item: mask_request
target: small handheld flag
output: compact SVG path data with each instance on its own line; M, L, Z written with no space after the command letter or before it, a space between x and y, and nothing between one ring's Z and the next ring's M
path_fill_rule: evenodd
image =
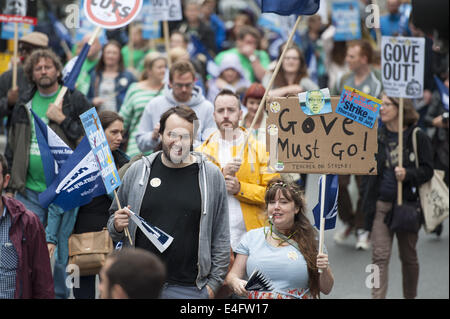
M173 240L173 237L172 237L163 231L156 227L149 224L141 217L137 215L133 212L127 208L125 208L131 215L131 219L140 229L145 235L155 246L162 253L169 247Z

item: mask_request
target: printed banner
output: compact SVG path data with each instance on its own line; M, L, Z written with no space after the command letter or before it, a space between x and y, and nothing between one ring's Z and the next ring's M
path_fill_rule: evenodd
M423 94L424 70L425 38L401 37L392 37L382 36L382 80L385 92L389 97L408 98L421 98Z
M155 21L179 21L183 19L181 0L149 0L149 5L146 12L151 19Z
M37 0L2 0L0 3L0 22L5 23L5 22L20 23L24 23L33 25L37 25Z
M336 30L334 36L334 41L342 41L357 40L361 39L360 13L358 1L346 1L342 2L332 2L332 23Z
M382 101L360 91L344 85L344 89L341 95L340 100L336 109L336 113L344 116L372 129L378 117L378 115L382 102Z
M104 183L107 193L110 193L120 186L121 182L119 176L115 163L99 118L95 108L94 107L80 115L80 117L94 155L96 161L101 172L102 179Z

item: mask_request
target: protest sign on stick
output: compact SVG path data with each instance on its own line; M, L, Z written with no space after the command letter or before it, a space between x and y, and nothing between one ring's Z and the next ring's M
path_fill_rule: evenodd
M359 5L358 1L348 0L350 1L341 1L332 3L332 24L336 27L336 31L334 35L334 41L342 41L357 40L361 39L361 33L360 18Z
M302 109L298 97L278 98L270 98L267 102L269 112L266 126L267 148L271 153L275 151L275 155L271 154L270 168L282 173L286 172L322 174L344 174L377 175L377 168L375 156L377 152L377 132L378 122L376 121L372 128L363 125L335 112L341 97L331 96L331 104L333 112L319 115L306 115Z
M403 112L404 98L414 99L423 97L424 77L425 38L403 37L390 37L384 36L382 39L382 80L385 92L388 97L395 97L400 99L399 104L399 111L398 122L399 132L403 132ZM398 160L398 166L403 169L403 134L398 134L398 145L399 149ZM398 192L397 201L398 205L402 205L402 182L398 181Z
M33 25L37 25L37 0L2 0L0 8L0 23L6 23L10 22L14 23L14 41L13 64L12 84L12 88L14 91L17 87L17 71L18 49L18 42L19 34L18 23L24 23Z
M169 42L169 28L168 21L178 21L182 20L182 11L181 0L165 0L167 1L149 0L150 4L148 8L147 14L155 21L163 21L163 31L164 37L165 47L167 54L168 63L169 69L172 62L169 55L169 51L170 47Z

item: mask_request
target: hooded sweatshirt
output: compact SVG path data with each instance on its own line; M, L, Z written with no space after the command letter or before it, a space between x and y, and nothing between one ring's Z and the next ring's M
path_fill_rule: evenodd
M227 273L230 259L230 237L227 193L224 179L219 167L206 160L200 153L191 153L195 156L199 169L198 178L201 196L201 212L199 234L198 257L198 273L195 285L201 290L207 284L215 293L220 288ZM123 177L122 184L117 193L122 207L129 205L134 213L140 216L140 210L149 180L152 164L160 152L156 152L137 161L130 166ZM115 199L110 208L110 217L108 221L108 229L113 241L117 242L122 241L124 245L129 245L129 241L125 237L125 231L117 232L114 226L114 212L119 209ZM130 222L128 228L134 245L137 226L134 222Z
M183 105L189 106L196 114L199 120L198 134L194 142L194 147L198 146L209 137L209 135L217 129L213 116L214 108L211 102L207 101L203 95L200 87L195 86L192 91L192 97L188 102L182 103L178 102L173 95L173 90L165 86L164 95L152 99L146 106L143 113L138 127L138 131L136 135L136 142L141 152L147 152L155 149L159 142L152 139L153 129L160 120L162 114L173 107Z

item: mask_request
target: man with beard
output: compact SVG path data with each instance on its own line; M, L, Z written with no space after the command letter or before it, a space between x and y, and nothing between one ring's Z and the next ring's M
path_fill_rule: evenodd
M216 128L213 118L213 105L204 96L200 87L195 86L195 69L189 61L179 61L172 65L169 72L169 85L165 89L163 95L156 97L149 102L143 111L138 128L138 132L136 135L136 142L141 152L146 152L154 150L159 145L159 131L158 122L162 114L170 108L179 105L186 105L194 111L198 118L199 129L197 131L195 147L199 146Z
M242 117L242 113L239 96L229 90L223 90L216 97L214 103L214 117L216 124L219 129L208 138L198 150L207 155L220 167L225 179L228 195L231 247L236 248L242 237L247 231L264 226L266 218L264 212L264 196L268 182L273 178L279 177L279 174L269 172L267 167L268 157L264 146L250 136L248 143L244 146L245 135L249 133L243 127L239 127L239 122ZM242 159L238 158L243 147L245 146Z
M9 130L10 118L12 111L20 96L27 94L31 87L31 86L24 72L23 66L28 56L34 51L38 49L48 48L49 38L44 33L38 32L32 32L23 36L19 41L19 47L18 49L20 57L20 61L17 68L17 86L14 90L12 87L12 81L13 73L12 68L0 75L0 117L8 117L6 128Z
M33 52L27 60L24 69L29 81L33 86L29 93L21 97L13 110L7 146L5 153L11 170L11 180L6 191L10 197L14 196L39 217L43 225L47 225L47 217L51 215L53 222L46 227L47 240L50 256L54 253L55 245L58 245L56 254L54 275L55 287L55 297L60 298L67 298L70 294L65 284L67 257L67 243L61 242L59 235L71 231L75 222L74 212L65 213L59 206L52 204L47 208L41 207L38 197L47 187L41 156L36 136L34 121L30 112L31 108L70 148L75 149L84 134L84 130L78 115L88 110L90 106L86 98L78 91L66 92L62 104L56 105L55 100L61 88L62 65L58 57L50 49L40 49Z
M135 223L129 223L130 213L125 209L119 209L115 200L110 208L111 216L108 222L108 229L113 241L123 241L125 246L129 243L125 238L123 229L128 226L135 247L143 248L159 256L165 264L167 271L167 279L160 298L168 299L189 298L202 299L213 298L215 294L222 284L228 269L230 257L230 244L228 214L228 206L225 182L219 169L199 154L192 152L193 138L196 134L194 127L197 116L191 108L184 106L176 106L162 114L159 124L159 133L162 151L156 152L144 157L132 165L126 172L118 192L118 200L150 224L159 228L174 238L169 247L161 253L137 227Z

